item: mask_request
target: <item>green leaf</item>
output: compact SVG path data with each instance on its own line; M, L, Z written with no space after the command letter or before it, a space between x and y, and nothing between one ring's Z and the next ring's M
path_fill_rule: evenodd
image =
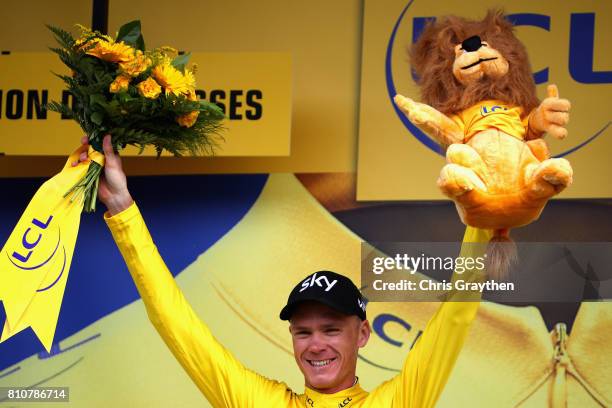
M209 113L212 117L217 119L221 119L225 118L225 116L222 109L217 105L213 103L203 100L199 100L200 106L200 111L205 111Z
M46 105L47 110L53 111L59 113L64 117L70 119L74 118L76 116L75 115L71 108L67 105L52 101Z
M178 56L174 58L171 64L177 69L184 73L185 67L188 63L191 56L190 52Z
M102 124L104 117L102 113L100 112L94 112L90 117L91 122L99 126Z
M144 52L145 50L145 44L143 36L141 34L137 40L135 46L135 48L140 50Z
M125 24L120 27L116 40L117 42L122 41L127 43L131 43L135 41L141 34L141 24L140 20L135 20Z
M141 31L141 24L140 20L135 20L130 22L129 22L120 27L118 35L116 39L117 42L123 41L127 44L132 46L144 52L145 48L144 40Z
M72 35L68 32L60 28L49 25L45 26L55 35L56 39L60 45L64 48L73 48L75 41Z
M124 104L128 103L133 99L128 93L123 92L121 93L116 94L116 97L119 102Z
M89 102L92 106L97 104L98 105L105 106L107 103L106 98L101 94L91 94L89 97Z

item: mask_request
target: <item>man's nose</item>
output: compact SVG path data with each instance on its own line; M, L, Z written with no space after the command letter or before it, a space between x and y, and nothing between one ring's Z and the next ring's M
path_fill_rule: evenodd
M311 340L308 346L308 351L312 353L320 353L326 350L327 346L320 335L318 334L314 334L311 338Z
M461 43L462 45L462 49L468 52L472 52L477 50L482 46L482 42L480 37L478 36L473 36L468 38Z

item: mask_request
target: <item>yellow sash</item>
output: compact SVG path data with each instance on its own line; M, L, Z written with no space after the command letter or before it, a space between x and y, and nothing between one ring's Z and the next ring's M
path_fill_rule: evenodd
M83 204L81 199L72 200L64 195L72 186L84 177L92 161L104 165L104 156L90 147L88 153L89 159L73 167L71 163L76 162L86 147L82 146L71 154L61 172L44 183L33 197L1 251L0 258L0 296L7 316L0 340L2 342L30 326L46 349L50 351L52 343L77 236Z

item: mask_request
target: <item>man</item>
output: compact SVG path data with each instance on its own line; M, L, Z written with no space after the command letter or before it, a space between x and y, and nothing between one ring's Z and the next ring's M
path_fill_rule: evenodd
M99 197L108 209L105 219L122 254L144 302L150 319L174 355L213 406L219 407L430 407L434 405L446 382L478 308L478 302L447 302L440 307L409 354L399 374L368 393L359 386L356 370L358 350L367 344L371 328L366 318L365 300L349 278L327 271L315 272L296 285L280 315L281 319L288 320L296 361L304 376L306 388L303 394L294 393L285 384L268 379L245 368L214 338L205 324L197 317L179 289L156 249L138 209L129 192L119 156L113 152L110 136L105 136L103 144L106 160L104 177L100 180ZM87 155L83 151L79 161L87 160ZM474 236L479 240L488 240L487 236Z

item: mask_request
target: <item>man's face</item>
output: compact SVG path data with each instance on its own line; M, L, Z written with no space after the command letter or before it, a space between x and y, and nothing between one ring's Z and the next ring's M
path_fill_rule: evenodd
M304 302L299 305L291 316L289 329L292 336L295 359L303 374L308 387L322 393L333 393L352 387L355 377L357 354L359 349L367 343L370 333L369 323L360 319L356 316L348 316L320 303L314 302Z

